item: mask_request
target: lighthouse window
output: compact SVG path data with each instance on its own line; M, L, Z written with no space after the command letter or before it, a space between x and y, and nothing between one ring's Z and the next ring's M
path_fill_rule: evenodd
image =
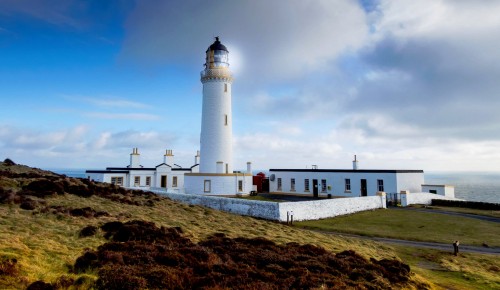
M310 191L310 188L309 179L305 179L304 182L304 191Z
M146 181L146 186L151 186L151 178L152 177L148 176L147 175L146 179L145 183Z
M225 83L224 86L224 92L227 92L228 88L227 83Z
M206 193L210 193L211 189L211 180L204 180L204 192Z
M242 192L243 190L243 181L242 180L238 180L238 191Z
M228 123L228 116L226 113L225 118L225 124L227 127Z
M135 176L134 179L134 184L135 186L139 186L140 184L140 176Z
M177 176L173 176L172 185L172 187L177 187L178 185L177 186L178 180Z
M378 187L378 191L384 191L384 185L383 180L377 180Z
M277 190L280 191L282 190L282 180L281 178L277 178Z
M295 178L292 178L291 181L291 189L289 190L294 191L295 191Z

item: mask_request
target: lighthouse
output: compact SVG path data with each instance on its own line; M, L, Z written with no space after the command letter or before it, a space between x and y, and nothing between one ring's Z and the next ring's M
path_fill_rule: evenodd
M251 167L252 163L248 162L246 171L233 171L232 124L232 102L231 87L233 80L232 74L229 68L229 51L221 42L217 36L214 41L205 52L205 59L204 68L201 72L202 94L202 116L200 140L199 171L185 174L185 193L192 194L215 195L226 195L230 196L239 195L247 195L253 189Z
M201 73L201 81L203 85L202 118L200 141L200 173L233 173L232 138L232 120L231 97L231 86L233 78L229 68L228 55L229 53L226 47L220 42L219 37L216 37L214 43L210 45L206 51L206 55L204 69Z

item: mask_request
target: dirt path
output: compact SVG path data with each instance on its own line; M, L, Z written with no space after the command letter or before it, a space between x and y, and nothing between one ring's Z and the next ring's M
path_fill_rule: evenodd
M451 243L449 244L430 242L411 241L398 239L375 237L370 237L358 235L349 234L334 232L328 232L329 234L341 236L353 237L361 239L378 241L379 242L388 243L406 246L435 249L445 251L453 252L453 247ZM466 252L486 254L500 255L500 248L496 247L484 247L464 245L460 245L460 252Z

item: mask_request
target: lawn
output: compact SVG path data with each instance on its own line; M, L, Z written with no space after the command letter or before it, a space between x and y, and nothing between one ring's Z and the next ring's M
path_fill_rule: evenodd
M500 211L496 210L489 210L473 209L457 207L437 206L412 205L411 207L418 208L424 208L429 210L444 211L448 211L453 212L470 214L486 216L500 218Z
M446 243L451 243L455 240L459 240L461 244L480 246L484 243L496 247L500 247L500 224L470 218L444 215L443 214L401 210L381 209L379 210L367 211L345 216L314 221L309 221L297 222L295 226L316 229L314 230L341 232L369 236L384 237L420 241L424 241Z

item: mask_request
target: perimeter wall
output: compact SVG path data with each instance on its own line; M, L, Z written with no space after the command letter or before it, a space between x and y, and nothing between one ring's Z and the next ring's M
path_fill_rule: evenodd
M287 222L287 216L293 215L293 221L313 220L332 217L349 214L361 211L371 210L381 208L386 208L386 199L385 195L378 196L347 198L330 199L299 202L276 202L249 200L234 198L221 197L174 193L161 190L150 190L153 192L169 198L173 200L188 204L204 206L214 209L237 214L284 222Z

